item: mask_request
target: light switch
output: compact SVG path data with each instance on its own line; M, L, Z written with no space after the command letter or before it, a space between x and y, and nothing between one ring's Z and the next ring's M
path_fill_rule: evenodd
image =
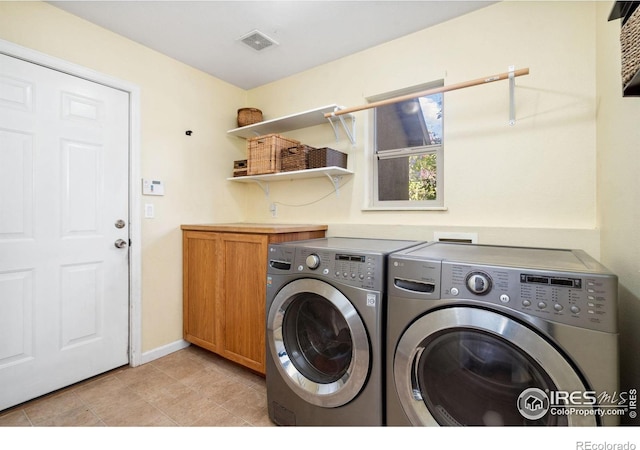
M142 182L143 183L142 188L142 195L149 195L164 196L164 186L163 182L159 180L155 180L143 179Z

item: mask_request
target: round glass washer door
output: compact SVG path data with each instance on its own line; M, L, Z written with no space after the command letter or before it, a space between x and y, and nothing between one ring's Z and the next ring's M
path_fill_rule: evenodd
M267 332L268 348L280 375L297 395L313 405L324 407L337 407L346 404L356 397L366 383L370 364L370 346L365 326L355 308L341 292L329 284L315 279L299 279L288 284L278 292L269 310L267 322Z
M498 426L502 425L525 426L597 426L596 414L553 414L549 404L544 404L546 393L553 391L583 392L588 390L573 367L558 350L534 331L514 320L493 311L468 307L454 307L429 312L411 325L401 337L394 356L393 375L396 388L404 411L413 425L444 426ZM542 400L537 411L531 410L525 402ZM534 397L524 398L532 392Z

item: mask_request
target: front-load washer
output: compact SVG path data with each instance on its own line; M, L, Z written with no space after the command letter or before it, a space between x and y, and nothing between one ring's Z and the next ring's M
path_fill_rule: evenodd
M434 242L395 253L389 256L388 284L387 361L387 421L389 426L496 426L500 425L535 426L615 425L624 406L618 386L617 277L583 251L444 243Z
M303 241L296 241L269 245L267 274L266 381L269 417L277 425L326 426L381 426L384 420L383 399L384 349L382 339L385 305L386 260L389 253L420 244L416 241L330 237Z

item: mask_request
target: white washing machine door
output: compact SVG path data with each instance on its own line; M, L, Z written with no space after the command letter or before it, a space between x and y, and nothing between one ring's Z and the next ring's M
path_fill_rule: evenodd
M581 405L577 410L557 407L556 399L549 393L559 391L584 393L587 388L574 368L559 351L540 335L518 322L497 312L471 307L453 307L427 313L409 326L400 339L394 356L393 371L394 382L404 411L413 425L442 426L452 425L491 426L505 425L522 426L535 425L558 426L596 426L597 422L592 405Z
M338 407L349 403L364 387L368 376L370 363L370 344L363 321L350 301L338 290L330 284L314 279L298 279L284 286L275 297L268 313L267 326L267 337L269 351L280 375L297 395L313 405L324 407Z

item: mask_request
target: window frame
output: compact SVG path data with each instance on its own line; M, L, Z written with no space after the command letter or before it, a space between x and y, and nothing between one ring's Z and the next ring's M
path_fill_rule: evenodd
M369 112L368 124L369 128L369 141L367 147L368 158L370 173L367 200L364 210L447 210L444 204L444 113L443 117L443 134L441 143L427 146L420 146L388 150L384 150L378 154L377 150L376 113L376 108L372 108ZM378 159L385 159L396 156L409 156L417 154L423 155L435 154L437 162L436 167L436 199L419 201L403 200L379 200L378 181ZM444 80L439 80L427 83L368 97L365 99L371 103L444 86ZM443 99L443 111L444 109L444 97ZM379 158L380 154L384 158Z

